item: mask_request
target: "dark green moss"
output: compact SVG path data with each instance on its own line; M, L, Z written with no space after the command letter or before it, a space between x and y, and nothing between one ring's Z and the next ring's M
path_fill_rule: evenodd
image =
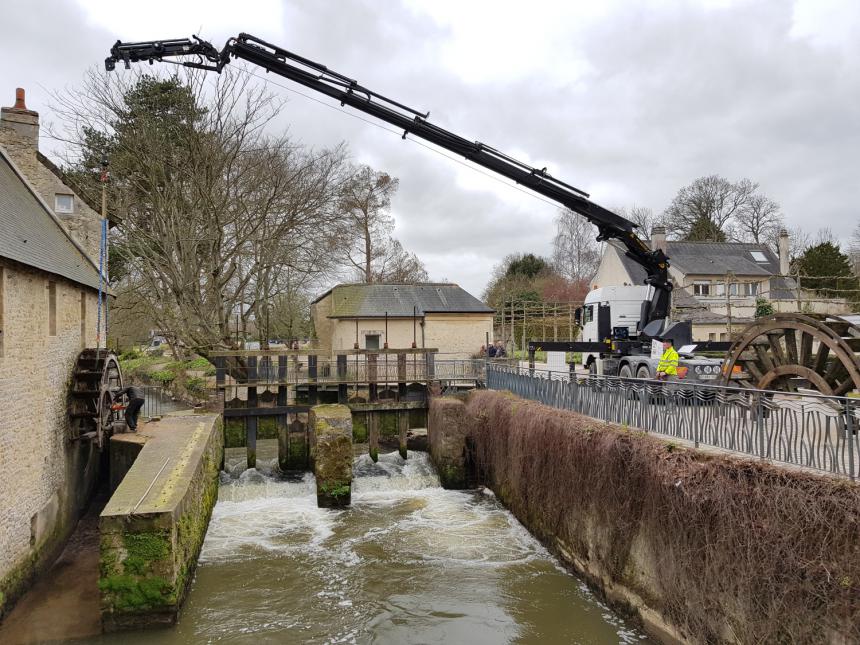
M451 463L438 464L437 470L442 488L455 490L466 488L466 478L464 469Z
M245 425L243 419L229 418L224 420L224 440L226 448L242 447L246 445L246 438Z
M277 439L278 435L277 421L275 417L260 417L258 423L258 428L257 435L258 439Z
M358 413L354 413L352 417L353 431L353 441L356 443L366 443L368 439L368 431L367 418L365 412L360 412Z
M334 498L343 497L341 496L349 495L351 491L351 484L347 481L335 481L323 483L320 487L320 491Z
M125 560L124 564L132 557L144 562L150 562L163 559L169 555L170 551L170 543L167 535L158 533L127 533L123 535L123 541L128 555Z
M115 609L123 611L137 611L160 606L172 595L173 589L169 582L164 578L157 576L142 578L126 574L120 574L102 578L99 582L99 588L104 593L109 593Z

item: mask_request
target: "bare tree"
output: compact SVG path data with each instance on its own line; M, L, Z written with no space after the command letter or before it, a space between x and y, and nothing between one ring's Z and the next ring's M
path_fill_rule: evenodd
M801 256L806 248L812 245L812 236L800 226L793 226L786 229L789 239L789 256L792 262Z
M152 76L139 73L107 76L91 71L78 91L53 97L70 128L66 138L79 151L70 168L86 182L103 153L111 160L110 202L120 221L114 242L127 264L126 291L147 305L148 313L164 331L204 355L215 348L235 346L230 322L237 316L246 327L248 319L261 319L262 304L331 272L331 235L337 221L337 199L345 163L344 149L308 150L295 145L285 138L268 138L263 128L277 115L282 106L266 93L249 85L247 77L232 71L210 78L196 71L183 71L183 76Z
M852 263L852 265L855 276L860 276L860 221L855 226L849 244L849 252Z
M634 204L630 209L623 207L615 209L616 213L629 220L638 226L638 236L645 238L649 238L654 227L660 225L664 225L664 218L660 215L656 215L653 210L647 207L638 206Z
M397 191L399 180L385 173L376 171L368 166L363 166L353 169L350 177L343 186L340 204L345 220L341 233L340 250L347 265L358 271L362 281L370 283L374 281L374 263L384 259L386 242L394 225L393 219L389 213L391 198Z
M732 238L738 241L766 244L776 250L779 234L784 227L784 218L781 212L779 204L761 194L752 194L746 203L735 215L734 221L731 227Z
M569 280L576 282L588 281L596 273L601 257L601 247L596 241L596 233L594 227L583 217L568 209L560 209L555 217L556 232L553 241L553 262L558 272Z
M389 238L382 246L383 250L373 268L373 282L396 284L411 284L429 281L429 277L425 266L415 253L411 253L405 250L399 241L393 238Z
M668 230L676 236L683 239L715 239L724 238L731 220L746 208L759 186L746 178L735 183L716 175L697 178L691 185L681 188L664 214Z

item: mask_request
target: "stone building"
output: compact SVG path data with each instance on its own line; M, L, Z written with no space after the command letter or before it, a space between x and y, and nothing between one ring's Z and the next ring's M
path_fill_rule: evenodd
M9 157L21 171L31 186L49 207L65 229L69 231L91 259L98 262L100 244L101 216L97 211L100 207L96 204L90 204L68 184L59 168L39 151L39 140L40 126L38 113L26 108L24 90L18 87L14 107L3 107L0 116L0 142Z
M35 573L50 562L68 537L88 500L98 474L99 450L89 441L70 442L67 412L67 393L72 368L82 348L95 346L100 275L94 257L98 252L98 217L41 161L38 152L38 115L24 107L22 92L14 108L3 108L0 124L0 479L0 616L7 609ZM71 195L71 214L56 213L57 206L70 203L54 197Z
M359 349L381 349L388 343L389 348L410 348L414 340L418 348L437 348L444 358L467 358L478 352L489 336L492 341L494 310L455 284L439 283L416 284L347 284L337 285L317 298L312 304L311 310L320 348L336 351L353 349L357 343Z

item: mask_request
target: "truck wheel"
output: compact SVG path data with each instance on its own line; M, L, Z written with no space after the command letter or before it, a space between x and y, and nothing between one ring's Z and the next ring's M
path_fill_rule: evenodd
M636 377L640 379L652 379L653 377L650 372L649 368L645 365L640 365L636 373Z
M625 363L626 364L622 365L619 371L619 377L625 379L629 379L633 377L632 369L630 365Z

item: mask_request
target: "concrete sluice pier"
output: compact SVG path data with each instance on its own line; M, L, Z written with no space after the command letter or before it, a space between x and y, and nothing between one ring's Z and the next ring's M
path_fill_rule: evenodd
M118 434L111 438L111 482L119 484L100 515L100 580L102 624L105 631L122 630L173 624L176 620L191 580L217 494L218 474L223 455L223 436L219 416L171 416L155 423L141 425L138 433Z

